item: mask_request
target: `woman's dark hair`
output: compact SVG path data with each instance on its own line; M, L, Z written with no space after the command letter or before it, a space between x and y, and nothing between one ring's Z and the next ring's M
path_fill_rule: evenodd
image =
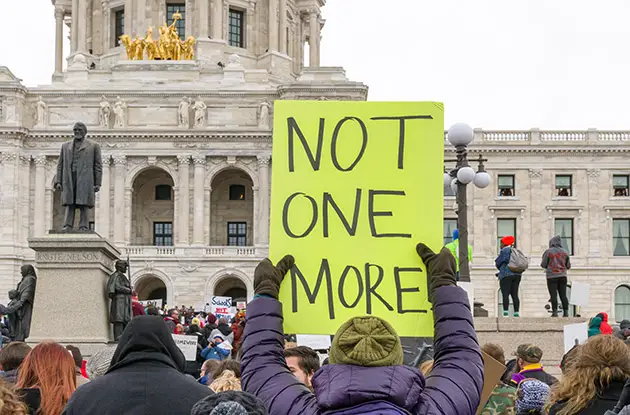
M76 366L80 369L82 367L83 359L82 355L79 349L76 347L72 345L67 345L65 348L71 352Z
M22 363L28 354L31 350L30 346L23 342L14 341L3 347L0 352L0 364L4 372L9 371L17 369Z
M213 370L212 375L212 379L217 379L225 370L229 370L235 373L236 378L241 379L241 370L240 363L235 360L225 360L220 362L219 366Z
M153 315L158 316L160 315L158 310L156 307L152 306L151 306L149 307L148 307L146 312L148 316L149 315Z

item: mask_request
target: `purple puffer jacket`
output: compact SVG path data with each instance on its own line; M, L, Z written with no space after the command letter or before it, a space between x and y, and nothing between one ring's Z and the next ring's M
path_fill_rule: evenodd
M414 414L431 415L473 415L478 407L483 383L483 362L473 323L466 292L459 287L447 286L436 290L433 303L435 327L434 344L434 366L426 381L417 369L405 366L369 367L338 365L327 365L320 369L313 378L314 394L296 379L287 367L283 353L284 345L282 307L279 301L269 298L257 298L248 304L247 322L242 346L243 350L241 365L243 390L255 395L265 403L270 415L300 414L305 415L318 415L355 406L369 401L380 400L390 402Z

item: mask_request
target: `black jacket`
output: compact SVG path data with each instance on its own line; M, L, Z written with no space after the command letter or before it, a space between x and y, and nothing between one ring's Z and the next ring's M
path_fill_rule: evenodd
M72 396L62 415L79 415L88 414L111 415L135 415L154 414L189 415L194 403L213 393L209 388L198 383L191 377L184 375L185 358L174 342L162 319L155 316L136 316L129 324L124 331L112 360L112 364L106 374L78 388Z
M626 381L615 381L606 389L597 395L595 399L591 401L588 407L578 413L572 415L603 415L607 410L611 410L614 408L618 401ZM556 403L558 404L553 405L549 412L549 415L555 415L566 405L562 402Z

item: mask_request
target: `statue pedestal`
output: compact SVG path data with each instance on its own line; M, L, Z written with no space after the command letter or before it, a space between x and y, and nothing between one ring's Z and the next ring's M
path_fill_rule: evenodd
M29 245L36 253L37 282L30 336L27 343L38 343L45 340L53 340L65 344L73 344L80 348L84 355L89 355L113 340L112 329L108 321L109 303L105 290L109 276L114 270L114 261L120 257L120 252L109 241L95 233L62 233L29 239Z

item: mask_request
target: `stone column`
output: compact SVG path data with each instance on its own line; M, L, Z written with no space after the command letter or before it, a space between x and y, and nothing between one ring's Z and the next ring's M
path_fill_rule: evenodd
M114 171L114 216L115 221L114 228L114 243L119 246L124 245L125 233L125 187L126 165L126 157L123 155L113 155Z
M134 31L133 20L133 0L125 0L124 15L124 32L130 36L132 36Z
M198 154L193 157L194 169L194 190L193 194L194 200L194 212L193 235L193 244L198 245L204 245L204 225L205 205L204 183L206 160L206 156Z
M309 66L312 67L319 67L319 29L318 14L316 10L311 10L309 14L309 28L310 32L309 37L309 53L310 51Z
M46 205L45 201L46 193L46 155L39 155L34 157L35 171L35 185L34 196L35 200L34 203L35 207L34 222L34 236L44 236L46 233L46 224L45 220L46 214Z
M179 213L176 219L178 232L177 239L181 244L189 244L189 223L190 209L189 180L189 169L191 156L189 154L177 155L179 165L178 169L179 173L179 182L177 187L179 195Z
M102 184L100 192L97 195L97 208L95 224L95 229L98 234L105 238L110 238L110 193L111 189L110 180L110 155L104 155L102 157Z
M270 194L269 169L270 157L267 155L258 156L259 190L257 200L260 202L258 211L256 211L258 215L254 219L257 226L259 235L258 244L268 245L269 241L269 226L270 204Z
M611 252L603 253L600 244L602 240L602 236L608 233L602 230L606 227L611 225L601 220L600 212L603 212L603 206L601 206L601 193L600 188L605 189L606 184L599 183L600 177L600 170L596 169L589 169L586 171L588 178L588 203L587 207L588 211L587 217L588 229L588 254L587 256L589 263L601 261L602 254L611 254ZM580 228L576 223L574 226L574 235L580 235Z
M539 202L546 199L543 193L543 188L547 189L547 187L543 187L542 179L543 173L543 169L529 169L529 175L530 181L529 185L530 193L530 223L535 220L541 222L541 228L530 226L530 255L535 254L542 254L549 240L545 240L547 234L538 232L535 229L543 228L548 214L545 210L543 204Z
M62 73L63 69L63 22L64 12L62 8L56 6L55 11L56 32L55 49L55 73L58 74Z
M286 0L279 0L279 50L281 53L288 54L287 41L287 23Z
M87 45L87 30L88 10L89 6L87 0L79 0L78 13L78 18L77 22L78 26L76 30L77 36L77 52L86 54L88 50Z
M103 53L107 53L112 46L111 43L111 10L109 4L109 0L102 0L102 4L103 26L102 30L103 32L102 36L103 42Z
M278 4L278 0L269 0L269 4L268 15L269 19L268 26L268 51L270 52L278 50L278 27L277 22Z
M198 0L197 5L199 19L198 28L198 38L203 39L208 38L209 34L209 0Z
M79 4L79 0L72 0L71 21L71 53L75 53L77 51L78 45L79 9L80 5Z
M191 0L185 0L185 14L184 18L185 22L185 34L186 38L192 35L192 23L193 1Z
M212 38L218 40L223 40L224 36L223 31L223 0L214 0L211 16Z

